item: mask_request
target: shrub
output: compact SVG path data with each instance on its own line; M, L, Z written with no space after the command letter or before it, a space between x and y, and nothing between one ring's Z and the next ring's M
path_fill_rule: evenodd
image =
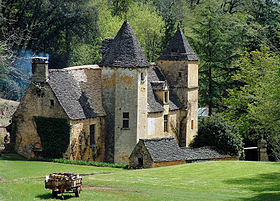
M89 161L75 160L61 159L63 158L57 159L41 158L42 159L33 158L28 160L35 161L40 161L51 162L67 164L82 165L93 166L100 167L104 167L121 168L128 168L128 165L124 164L112 163L99 162L93 161Z
M191 143L191 147L194 147L212 146L216 147L218 151L224 154L237 155L240 150L241 150L242 146L242 140L238 132L237 128L235 128L233 124L225 119L218 115L214 116L206 117L204 117L200 119L198 129L198 133L197 135Z

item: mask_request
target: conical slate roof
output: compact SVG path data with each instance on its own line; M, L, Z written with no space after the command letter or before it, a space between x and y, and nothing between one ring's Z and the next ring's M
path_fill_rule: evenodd
M125 21L113 41L112 41L108 50L102 59L100 66L129 67L144 67L149 66L149 64L146 59L142 50L132 29L130 25L127 21Z
M195 61L199 60L199 59L191 47L189 43L183 33L180 27L180 25L179 24L176 32L172 39L170 41L167 47L158 59L159 60L184 60Z

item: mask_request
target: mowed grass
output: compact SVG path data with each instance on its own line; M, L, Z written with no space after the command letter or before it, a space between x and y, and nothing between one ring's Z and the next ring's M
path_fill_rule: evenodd
M126 170L111 168L104 168L62 164L19 160L0 159L0 200L52 200L51 191L44 189L44 178L39 178L53 172L99 173L94 175L83 176L83 190L80 198L76 198L72 195L66 196L66 199L73 200L174 200L249 200L280 200L280 163L267 162L255 162L233 161L196 163L183 165L159 168L138 170Z

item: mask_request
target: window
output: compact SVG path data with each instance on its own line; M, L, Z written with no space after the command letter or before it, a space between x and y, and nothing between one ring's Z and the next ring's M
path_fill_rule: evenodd
M123 115L123 128L129 128L129 113L128 112L124 112Z
M141 73L141 81L145 81L145 77L144 73Z
M164 94L164 103L168 103L169 102L168 91L165 91Z
M91 124L93 125L90 125L90 145L95 145L95 138L94 140L95 136L95 124Z
M181 79L182 77L182 72L178 72L178 78Z
M168 115L164 115L164 132L168 132Z
M50 108L53 108L54 106L54 100L51 99L50 102Z
M191 120L191 129L195 128L194 127L194 120Z

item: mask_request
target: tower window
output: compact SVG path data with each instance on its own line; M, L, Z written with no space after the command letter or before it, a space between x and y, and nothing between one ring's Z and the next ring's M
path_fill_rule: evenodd
M145 80L145 76L144 73L141 73L141 81L144 81Z
M90 145L95 145L95 138L94 140L95 136L95 124L91 124L93 125L90 125Z
M191 129L195 128L194 127L194 120L191 120Z
M164 132L168 132L168 115L164 115Z
M129 128L129 113L128 112L124 112L123 115L123 128Z
M164 94L164 103L168 103L169 102L168 91L165 91Z
M182 77L182 72L178 72L178 78L181 79Z
M50 108L53 108L54 106L54 100L51 99L50 102Z

